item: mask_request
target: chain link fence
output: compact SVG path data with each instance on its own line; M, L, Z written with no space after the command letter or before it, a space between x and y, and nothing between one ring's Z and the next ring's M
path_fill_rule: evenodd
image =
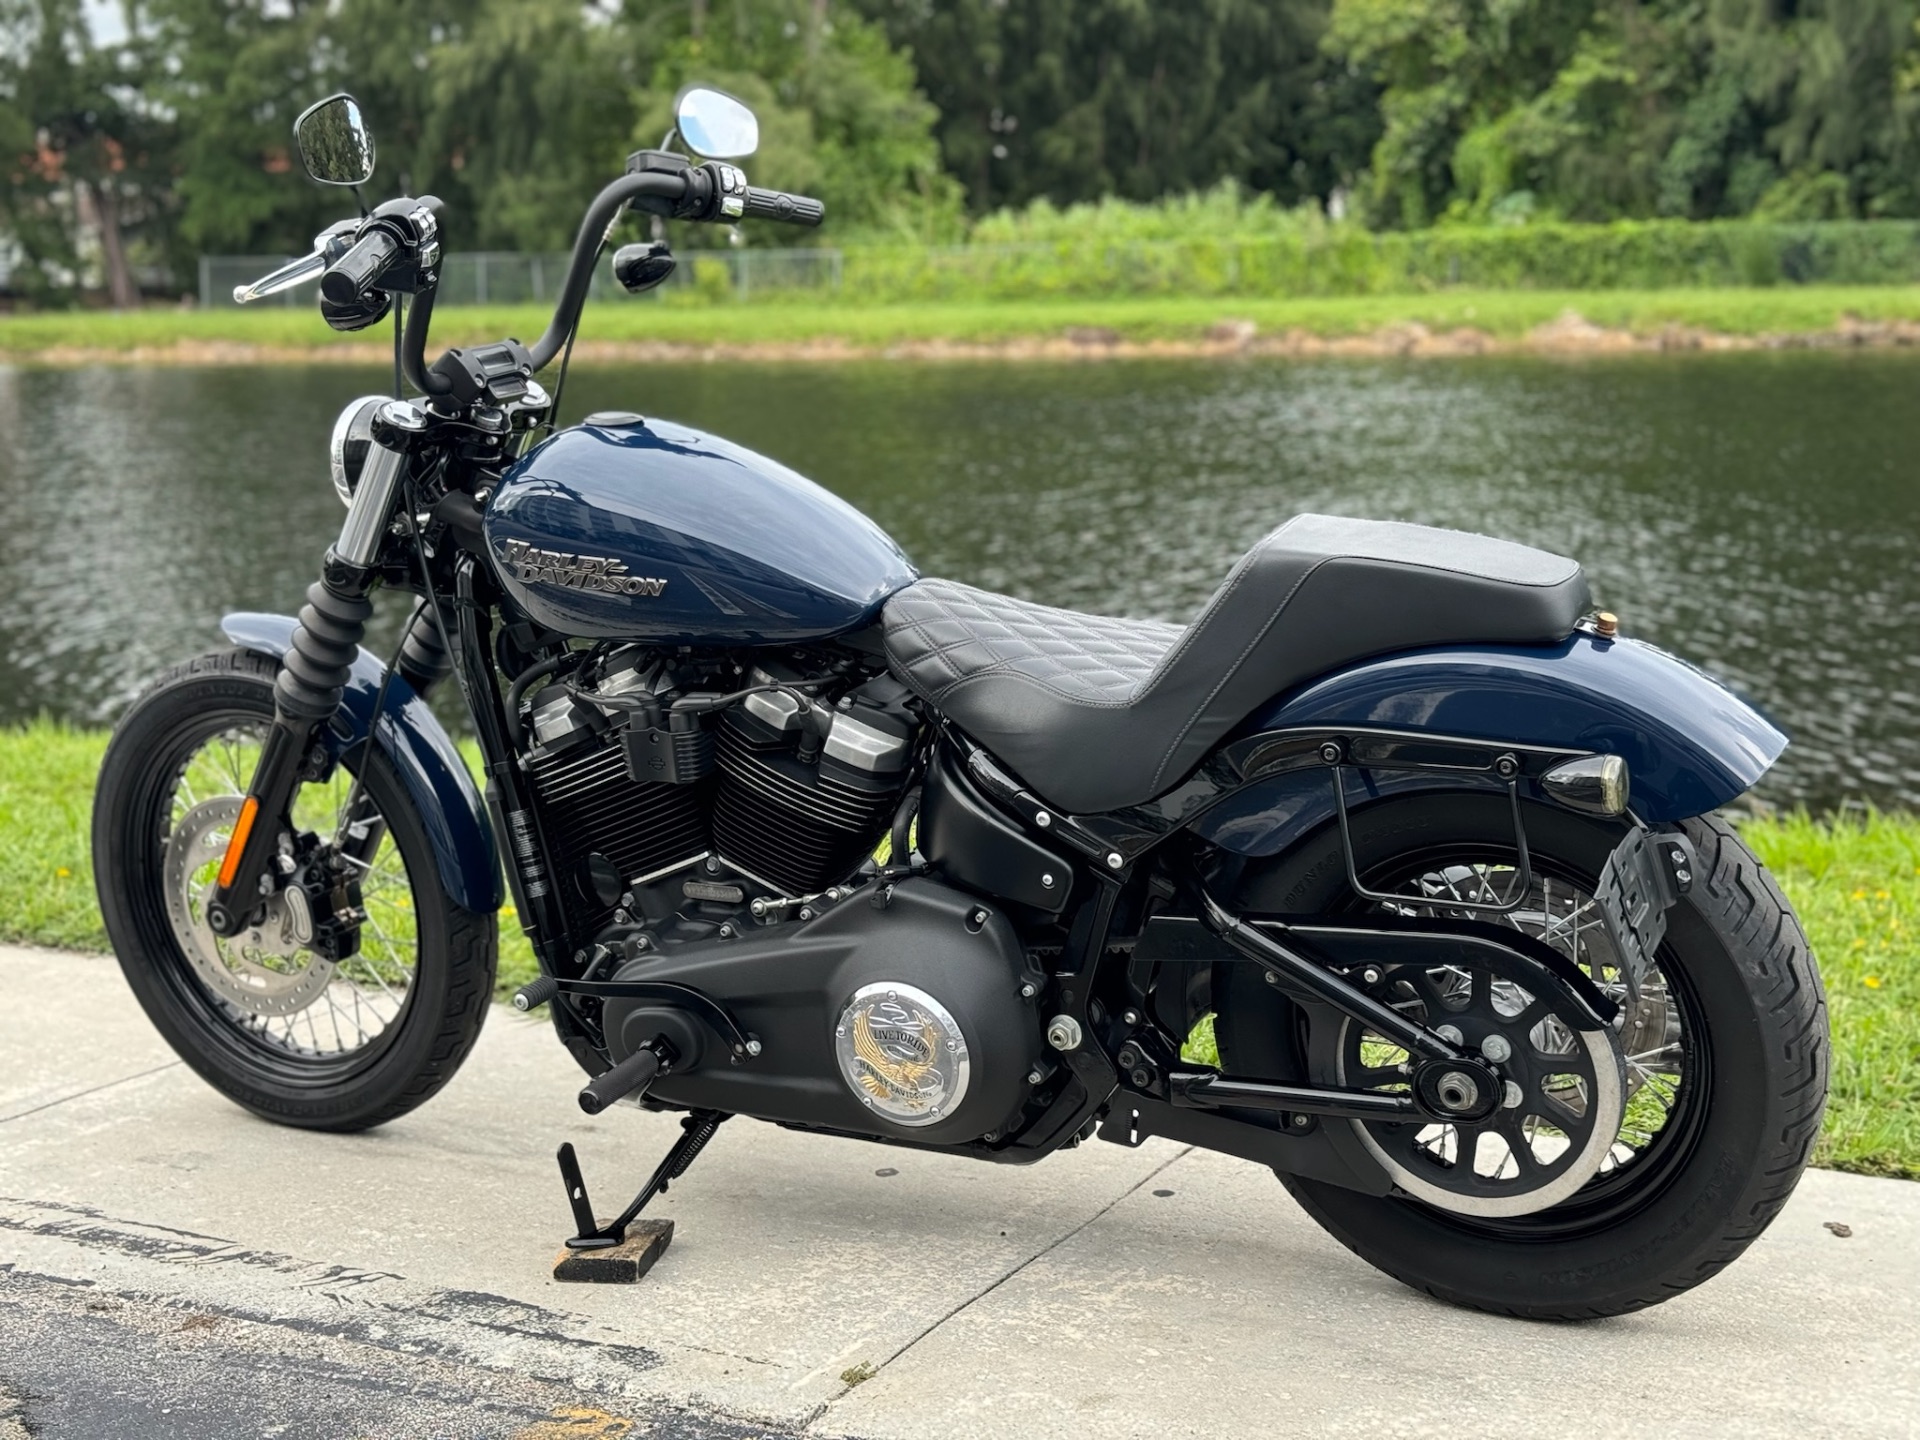
M747 299L776 292L838 290L843 270L843 255L838 249L686 250L678 253L678 267L661 290L696 288L719 298ZM440 306L469 305L553 304L571 261L570 253L471 252L450 254L443 263L437 301ZM233 290L257 279L296 257L258 255L254 256L201 256L199 263L199 299L205 308L234 308ZM648 299L652 296L630 297L613 278L606 258L594 268L590 299ZM295 307L313 305L317 295L317 280L254 303Z

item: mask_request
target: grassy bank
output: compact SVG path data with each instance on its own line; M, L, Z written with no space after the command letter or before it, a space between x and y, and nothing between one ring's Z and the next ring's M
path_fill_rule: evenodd
M891 306L804 301L705 305L612 301L590 307L582 337L584 356L606 347L673 347L775 355L823 346L875 352L907 346L1003 347L1058 340L1092 349L1104 344L1235 346L1380 338L1387 349L1403 349L1407 326L1479 336L1498 347L1539 339L1553 349L1582 349L1581 332L1559 323L1570 310L1606 334L1588 338L1588 348L1609 348L1622 338L1725 337L1735 340L1818 338L1876 339L1859 328L1920 325L1920 286L1809 286L1605 291L1452 289L1425 295L1276 299L1176 297L929 302ZM0 360L24 363L360 358L377 365L390 355L384 329L373 338L336 335L307 308L266 310L71 312L0 316ZM549 311L531 306L442 308L435 316L435 344L469 344L508 335L532 337L544 327ZM1914 336L1879 336L1912 344Z
M1806 924L1826 977L1834 1035L1833 1090L1818 1161L1834 1168L1920 1179L1920 961L1913 948L1920 935L1920 817L1871 816L1829 822L1793 817L1748 822L1745 836L1776 874ZM97 951L106 943L95 904L88 841L91 790L106 738L100 733L40 723L0 735L0 940ZM502 994L531 975L531 957L510 916L503 916Z

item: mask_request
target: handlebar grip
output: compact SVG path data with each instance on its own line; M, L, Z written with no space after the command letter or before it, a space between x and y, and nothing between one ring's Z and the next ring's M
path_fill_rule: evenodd
M821 225L825 212L823 202L814 198L749 185L746 191L742 216L770 219L810 227Z
M401 245L389 232L377 229L362 237L321 276L320 289L323 297L336 304L350 304L366 294L399 254Z

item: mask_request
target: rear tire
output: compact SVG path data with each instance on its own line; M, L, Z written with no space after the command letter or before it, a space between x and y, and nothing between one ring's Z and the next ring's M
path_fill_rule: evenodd
M1693 1052L1681 1105L1633 1165L1594 1180L1568 1200L1532 1215L1499 1221L1444 1211L1396 1192L1379 1198L1297 1176L1279 1177L1312 1218L1359 1257L1409 1285L1455 1304L1525 1318L1567 1320L1626 1314L1669 1298L1715 1275L1754 1241L1787 1201L1812 1151L1823 1113L1829 1063L1827 1016L1821 981L1802 929L1773 879L1725 821L1708 816L1683 822L1701 863L1693 890L1673 908L1658 963L1691 1014ZM1506 799L1451 795L1384 802L1354 816L1359 871L1370 880L1405 860L1466 843L1486 851L1512 842ZM1237 966L1216 1003L1221 1062L1235 1075L1299 1074L1301 1051L1265 986L1247 984L1253 967ZM1241 913L1299 914L1353 911L1337 835L1330 834L1264 866L1242 881ZM1621 833L1618 826L1555 808L1530 806L1525 822L1535 858L1573 874L1594 878Z
M317 1130L358 1131L392 1120L424 1102L450 1080L476 1041L488 1011L496 965L495 918L461 908L442 888L424 823L384 755L375 752L359 777L366 796L387 826L386 847L397 847L412 933L400 942L411 954L406 989L364 1043L327 1049L323 1031L311 1047L299 1044L291 1020L282 1036L212 988L186 952L168 912L166 844L183 799L177 792L186 769L216 738L263 727L273 718L275 662L251 652L235 650L202 656L165 673L134 703L117 727L102 767L93 816L93 845L99 899L109 936L134 995L167 1042L203 1079L241 1106L276 1123Z

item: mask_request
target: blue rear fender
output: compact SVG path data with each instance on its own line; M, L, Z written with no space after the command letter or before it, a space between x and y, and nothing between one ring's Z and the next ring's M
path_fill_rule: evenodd
M483 801L455 745L424 700L397 674L389 681L375 742L393 765L427 831L441 885L460 906L483 915L498 909L502 896L497 850ZM364 742L373 726L374 705L385 673L384 663L362 647L353 665L341 707L322 735L337 757ZM220 628L236 646L279 660L286 654L297 622L288 616L244 612L223 616Z
M1786 747L1789 738L1761 713L1706 674L1646 643L1578 633L1559 645L1536 647L1472 646L1433 648L1386 656L1320 679L1271 701L1240 727L1235 738L1268 731L1342 728L1390 730L1621 755L1629 765L1632 812L1649 823L1671 822L1713 811L1753 787ZM1331 790L1323 771L1281 775L1249 785L1195 820L1193 832L1238 854L1274 854L1333 817ZM1366 776L1367 797L1459 785L1460 780L1414 772L1376 772Z

